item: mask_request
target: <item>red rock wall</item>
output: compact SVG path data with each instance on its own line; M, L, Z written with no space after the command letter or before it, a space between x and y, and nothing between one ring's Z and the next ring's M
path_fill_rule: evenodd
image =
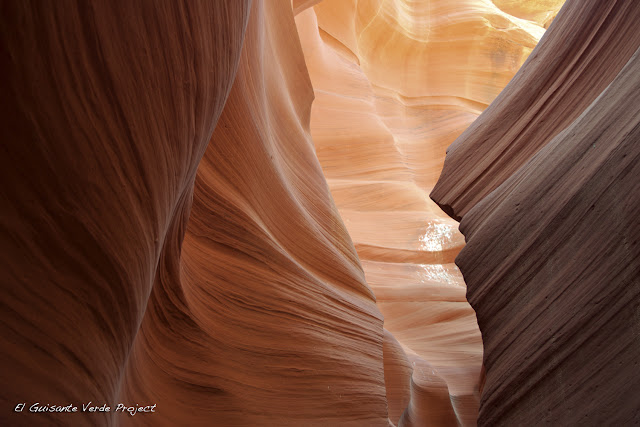
M530 159L532 155L575 120L607 86L627 62L640 44L640 33L637 22L640 18L640 9L634 1L576 1L568 0L525 64L480 118L470 125L465 131L448 149L444 167L431 196L449 215L459 220L475 205Z
M640 62L637 49L640 44L639 9L635 1L581 2L569 0L525 65L498 98L449 149L444 170L431 196L454 217L462 217L461 229L468 243L455 260L466 279L468 300L475 309L483 339L486 375L478 419L480 425L634 425L640 422L640 381L638 333L638 302L640 298L640 223L637 213L640 209Z
M139 332L151 293L157 286L159 268L167 258L176 257L186 222L196 170L221 113L236 72L249 11L245 2L157 4L153 2L53 2L44 7L38 2L2 2L0 110L2 149L0 173L2 185L1 262L2 274L2 425L25 425L60 423L79 425L105 425L113 419L109 415L45 414L13 413L14 406L20 402L64 405L90 401L109 404L118 402L125 377L124 368L134 345L144 338Z
M436 154L485 108L517 69L557 11L560 0L549 0L530 6L508 0L489 2L465 1L457 13L451 3L366 2L298 0L187 2L33 2L13 0L0 3L0 127L2 134L0 243L2 272L0 425L239 425L372 426L473 425L480 401L480 425L630 425L639 422L639 391L640 197L640 58L640 9L634 1L569 0L527 62L505 90L449 149L445 168L431 196L460 224L468 243L457 258L484 341L484 369L480 375L481 345L473 311L464 299L465 286L452 260L464 244L449 219L424 197L435 181L442 157ZM110 405L111 413L30 413L27 407L36 402L46 405ZM155 414L113 413L117 403L154 406ZM453 29L478 43L469 48ZM29 404L22 413L13 410L21 402ZM468 58L470 66L446 58ZM462 69L466 85L455 80Z
M21 2L3 4L2 47L3 214L2 219L3 314L2 405L1 420L8 425L30 425L57 422L79 425L388 425L384 383L382 320L349 237L332 202L309 136L309 115L313 95L297 36L290 3L284 0L269 7L254 1L251 13L244 2L169 3L164 7L142 2L111 4L56 3L45 9ZM90 401L97 403L157 404L156 414L34 414L12 412L18 402L78 405Z
M193 204L179 263L171 256L160 274L141 331L144 337L130 359L126 397L135 400L159 400L166 395L184 403L183 410L163 419L169 424L268 425L388 425L382 362L382 320L347 233L331 201L309 134L309 115L313 94L298 39L289 35L296 27L287 0L268 8L263 2L254 2L246 32L239 68L231 93L198 170L193 197Z

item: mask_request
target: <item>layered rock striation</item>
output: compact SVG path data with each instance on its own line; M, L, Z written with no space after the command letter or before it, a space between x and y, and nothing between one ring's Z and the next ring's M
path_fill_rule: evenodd
M151 2L55 2L44 7L37 2L8 1L2 3L0 110L2 141L2 213L0 231L2 286L2 408L0 416L3 425L106 425L115 422L115 413L30 413L30 404L67 406L90 402L114 406L119 402L132 349L142 345L146 335L141 332L151 295L157 292L167 259L177 262L189 210L195 173L228 97L239 62L249 8L245 2L156 4ZM24 402L27 406L23 413L14 412L15 405ZM153 352L156 358L172 358L167 353Z
M446 147L476 118L510 80L544 32L543 23L530 18L535 15L542 22L555 14L562 1L513 9L527 19L512 16L490 2L324 1L300 11L295 20L316 97L311 111L311 132L318 156L336 204L354 242L369 284L385 317L385 327L401 347L385 344L393 360L384 362L390 421L404 425L475 425L481 373L482 343L473 311L465 299L466 285L453 261L465 242L455 223L427 198L439 175ZM409 385L410 395L398 392L399 384ZM404 359L409 361L410 381L404 368Z
M465 278L468 298L476 312L483 339L486 374L479 416L479 425L632 425L640 422L637 392L640 385L637 306L640 299L640 224L637 213L640 206L640 145L640 77L638 7L634 2L580 2L569 0L521 70L495 101L449 149L443 173L431 196L453 217L462 218L461 229L468 243L456 259Z
M89 425L388 425L384 378L382 317L367 286L354 247L332 201L309 135L309 116L313 94L289 3L235 2L206 3L53 4L45 9L26 2L7 3L3 10L2 80L3 182L2 250L3 288L2 420L10 425L60 424ZM111 405L112 413L13 413L17 402L79 405L88 402ZM154 414L113 413L118 403L157 405Z
M640 388L638 335L640 168L640 58L640 8L632 1L569 0L559 13L561 0L517 1L301 0L193 2L58 2L47 5L13 0L0 5L0 128L2 132L0 246L2 253L0 425L210 425L401 426L566 424L595 425L640 423L636 392ZM30 411L34 405L78 406L78 413ZM115 412L119 404L154 408L154 413ZM85 412L86 405L110 405L111 412Z

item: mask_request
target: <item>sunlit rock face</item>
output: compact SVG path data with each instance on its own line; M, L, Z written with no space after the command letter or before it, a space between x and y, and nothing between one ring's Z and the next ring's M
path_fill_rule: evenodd
M326 0L311 7L299 9L295 20L315 95L311 116L311 132L317 153L333 197L356 248L370 286L385 320L385 329L393 336L385 339L385 373L390 421L397 425L475 425L477 416L482 359L482 343L474 312L465 299L466 286L453 260L465 243L457 224L427 197L441 171L446 148L489 105L524 62L544 32L543 25L554 16L563 2L528 3L521 6L480 1L371 1L363 2ZM400 393L400 384L410 388Z
M526 1L516 0L491 0L493 4L506 13L519 18L534 22L547 29L566 0L530 0Z
M475 308L484 343L486 376L479 413L480 425L637 425L640 421L638 394L640 383L638 332L638 303L640 299L640 162L640 9L635 1L568 1L526 63L497 99L449 149L442 175L431 195L452 217L461 218L461 228L468 242L456 260L467 282L469 303Z

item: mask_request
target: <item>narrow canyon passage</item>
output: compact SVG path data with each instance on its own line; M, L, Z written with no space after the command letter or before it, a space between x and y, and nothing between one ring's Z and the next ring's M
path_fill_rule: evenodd
M296 427L553 426L640 426L640 3L636 0L171 0L54 1L4 0L0 1L0 288L0 426L289 426Z
M482 362L482 340L473 309L467 302L465 281L453 261L465 243L456 223L428 197L439 176L447 147L469 126L513 77L562 5L563 1L513 4L476 1L446 2L442 1L406 2L401 0L361 2L325 0L312 7L298 10L296 24L315 95L311 115L311 132L317 154L333 198L356 249L369 287L374 291L379 309L384 316L385 340L385 378L390 422L405 425L476 425Z

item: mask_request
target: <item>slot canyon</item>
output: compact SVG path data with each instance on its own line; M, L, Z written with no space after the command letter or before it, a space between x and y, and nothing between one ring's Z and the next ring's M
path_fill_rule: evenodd
M79 1L0 0L2 175L2 350L0 426L124 426L640 426L640 4L635 0L274 0Z

